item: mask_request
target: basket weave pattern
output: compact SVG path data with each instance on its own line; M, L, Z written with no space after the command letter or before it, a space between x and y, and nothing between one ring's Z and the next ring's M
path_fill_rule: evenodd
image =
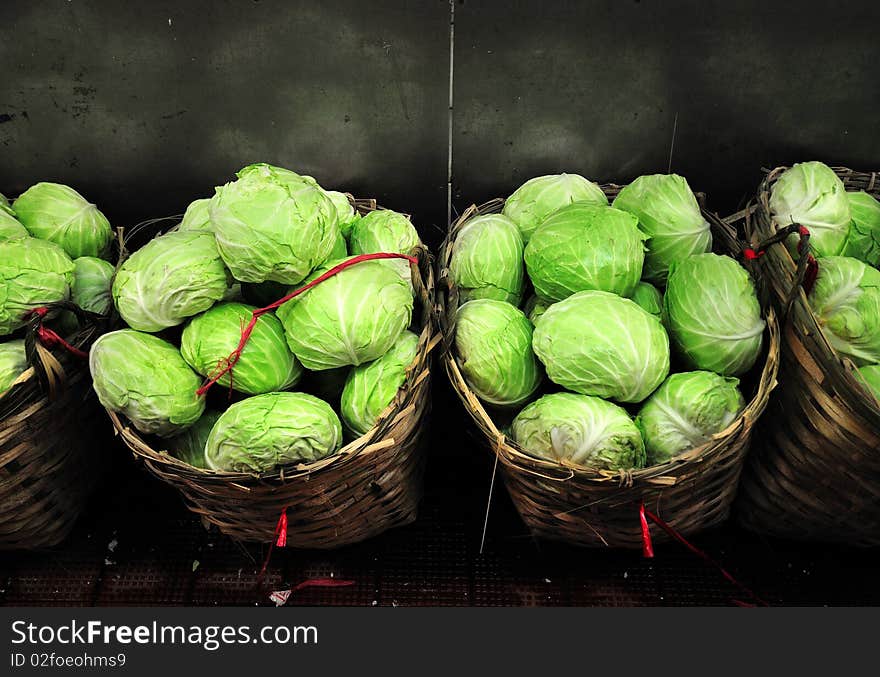
M41 385L33 368L29 369L0 400L0 550L45 548L57 545L67 536L85 506L89 495L101 476L103 450L96 445L94 431L101 421L101 409L92 391L87 366L63 357L56 365L64 364L65 382L54 384L52 398Z
M872 396L855 380L853 363L837 354L825 337L801 287L794 290L796 263L782 243L771 246L759 260L780 311L784 316L779 388L767 416L759 429L758 442L744 476L737 512L738 521L751 530L775 536L867 546L880 545L880 409ZM754 247L775 232L769 209L771 187L786 168L781 166L768 174L759 188L756 209L744 216L746 234ZM880 180L876 173L862 173L843 168L834 168L849 191L864 190L880 198Z
M453 225L441 251L438 278L441 327L444 335L443 364L455 391L477 427L479 435L496 457L497 465L515 505L526 525L535 536L586 546L641 548L643 543L638 510L642 503L682 534L692 534L720 523L728 517L755 422L764 410L775 381L778 360L779 340L774 311L766 305L767 337L760 376L753 396L740 416L727 428L705 445L691 450L666 463L623 473L572 467L531 457L501 432L464 379L453 348L458 291L449 278L449 265L456 236L465 223L474 216L501 211L504 201L497 199L479 207L471 206ZM703 212L712 226L716 251L738 256L741 250L733 231L713 215ZM609 198L617 194L619 186L603 186ZM663 540L668 537L658 531L655 538Z
M199 470L150 445L124 418L108 411L114 428L137 459L143 460L146 470L179 489L189 508L207 524L216 525L223 533L239 541L272 542L279 516L286 509L288 518L287 545L291 547L329 549L360 541L414 521L421 496L424 455L420 438L426 426L430 407L430 366L432 350L439 341L433 326L433 272L427 250L419 252L420 270L413 280L421 313L418 353L396 398L371 431L343 447L337 454L316 463L292 465L259 475ZM377 208L373 200L357 200L355 204L362 214Z

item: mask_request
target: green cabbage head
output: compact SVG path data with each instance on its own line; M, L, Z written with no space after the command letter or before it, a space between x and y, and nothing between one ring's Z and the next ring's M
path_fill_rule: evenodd
M417 231L407 216L391 210L375 210L360 218L352 227L349 238L350 251L352 255L383 252L409 254L418 246L420 241Z
M16 216L32 236L56 243L72 258L84 256L105 257L114 234L109 221L98 209L75 190L67 186L55 183L41 182L32 186L19 196L14 205Z
M562 173L557 175L548 175L532 178L519 187L506 201L502 213L515 222L519 228L522 235L523 242L527 244L537 227L550 215L561 208L575 202L587 202L599 205L608 205L608 200L601 188L596 184L579 175Z
M529 297L524 306L523 311L534 326L539 319L553 303L534 294Z
M30 237L0 242L0 336L11 333L25 324L24 319L28 312L43 305L68 299L74 280L74 264L61 247L51 242Z
M713 435L722 431L735 421L746 404L738 386L740 380L730 377L724 377L709 371L695 371L671 374L642 406L635 422L642 434L646 446L648 466L667 462L679 454L708 442Z
M856 258L876 268L880 263L880 203L871 195L863 191L845 193L849 202L852 218L846 244L844 250L844 255Z
M111 293L112 279L116 269L105 260L94 257L81 257L74 260L74 279L71 291L71 300L78 306L84 310L101 315L107 315L113 307L113 301Z
M243 282L261 282L269 280L289 285L299 283L328 258L336 243L338 234L336 208L318 185L290 171L263 164L248 166L237 173L238 180L217 188L210 206L209 216L220 254L235 278Z
M240 357L232 369L231 378L233 389L246 394L258 394L289 389L297 383L302 375L302 367L290 351L281 323L273 313L267 313L259 317ZM182 332L180 353L191 368L204 377L210 377L237 347L241 339L242 331L252 318L255 307L235 302L225 302L217 305L191 319ZM218 380L218 385L230 387L230 374L227 373Z
M279 466L297 463L310 463L332 455L339 449L342 439L341 424L335 412L326 402L305 393L282 392L264 394L248 398L229 407L215 424L208 438L205 453L208 467L218 471L262 473Z
M347 242L340 231L338 235L333 249L328 257L327 262L332 262L347 258L348 254Z
M356 263L285 303L276 312L283 325L290 349L305 367L312 370L330 369L347 365L359 365L378 358L390 349L403 331L409 326L412 317L413 301L410 282L402 277L394 261L374 260ZM321 267L310 280L314 279L329 267Z
M175 457L196 468L207 469L205 454L206 443L212 429L222 412L211 409L204 412L197 422L178 435L168 439L167 445L168 449Z
M685 178L674 174L642 175L623 188L613 202L614 207L628 212L638 217L640 229L648 238L643 277L648 281L662 285L665 281L671 264L683 260L692 255L711 251L712 237L709 224L703 217L696 199Z
M449 272L452 282L458 286L462 303L479 298L490 298L518 305L521 299L523 283L523 245L519 229L510 219L500 214L487 214L470 219L459 231L452 249Z
M765 324L751 277L739 263L730 257L708 253L694 256L672 265L664 298L664 319L675 347L689 366L695 369L712 371L727 376L743 374L754 365L761 352Z
M633 215L609 206L580 202L563 207L545 219L533 233L524 251L525 264L530 278L538 295L548 300L559 301L579 291L590 290L606 291L622 296L631 295L640 279L645 256L643 243L645 238L638 227L638 221Z
M26 355L24 340L20 339L0 343L0 396L12 386L12 385L29 367Z
M462 373L469 386L483 401L500 406L513 406L523 403L536 391L543 378L543 372L531 349L533 327L527 317L516 307L508 303L492 299L477 299L466 303L458 309L455 338L455 346Z
M826 257L820 261L816 282L808 298L811 306L828 341L839 353L848 357L859 367L880 362L880 271L850 257Z
M348 196L342 192L326 190L324 192L336 208L337 220L337 225L343 237L348 241L352 229L354 225L361 217L349 200Z
M211 198L204 198L195 200L189 204L177 229L179 231L207 231L211 230L210 215L210 210Z
M544 365L551 380L569 390L621 402L640 402L653 392L667 376L670 366L669 340L660 320L630 300L604 291L583 291L552 305L538 320L534 333L533 344L534 352Z
M615 471L644 467L645 448L641 435L627 412L619 406L597 397L570 393L552 393L544 396L525 407L514 419L511 428L512 438L530 455L564 465Z
M125 415L140 432L165 437L174 436L195 423L202 415L205 405L204 398L196 393L201 384L201 378L190 369L175 346L155 336L129 329L124 329L102 335L92 346L89 356L89 364L94 389L102 405L109 410Z
M0 242L28 236L29 234L25 227L16 219L11 209L7 207L0 206Z
M140 331L153 332L181 324L186 319L206 310L223 297L229 286L228 274L216 246L213 234L205 231L172 232L155 238L131 255L121 266L112 285L112 294L119 313L129 326Z
M663 295L656 287L649 283L643 281L638 283L630 298L641 307L654 316L661 317L662 313Z
M856 377L876 399L880 402L880 365L867 365L856 369Z
M821 162L812 161L794 165L783 173L772 187L769 205L772 218L779 228L795 223L808 227L810 234L810 245L817 256L839 255L844 249L852 220L850 205L843 182L830 167ZM793 234L788 243L793 252L799 237Z
M418 336L412 332L405 330L387 353L373 361L353 368L348 375L341 396L341 408L342 421L348 429L357 435L366 434L374 425L383 411L390 405L406 378L406 370L413 362L417 354Z

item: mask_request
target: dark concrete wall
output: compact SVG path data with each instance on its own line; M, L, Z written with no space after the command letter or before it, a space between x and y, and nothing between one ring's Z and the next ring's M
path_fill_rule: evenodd
M122 2L118 0L3 0L0 9L0 192L15 194L41 178L73 184L122 224L180 211L191 199L211 193L213 186L229 180L236 169L255 161L272 162L312 174L327 187L344 187L359 195L378 197L388 207L413 212L421 222L443 224L446 216L448 4L445 0L385 0L367 12L358 0L308 2L235 0Z
M121 224L176 212L251 161L269 161L311 173L326 185L380 198L386 206L414 213L427 241L435 245L446 216L449 29L448 0L298 2L291 0L152 0L144 4L105 0L5 0L0 7L0 191L14 194L40 178L74 184ZM508 193L531 175L574 170L595 179L624 181L644 172L666 171L675 116L678 120L672 167L709 195L710 206L731 211L758 183L761 168L813 157L861 168L880 168L880 90L874 65L880 62L880 5L870 3L662 0L604 0L574 1L455 0L454 206Z
M532 175L575 170L593 179L626 181L640 174L667 171L675 116L678 120L671 169L688 177L693 187L707 191L710 205L721 211L733 210L742 197L757 188L761 168L807 159L820 159L864 169L880 169L880 88L875 67L880 60L880 4L820 1L772 2L765 0L592 0L588 2L484 1L456 2L455 202L459 206L507 193Z

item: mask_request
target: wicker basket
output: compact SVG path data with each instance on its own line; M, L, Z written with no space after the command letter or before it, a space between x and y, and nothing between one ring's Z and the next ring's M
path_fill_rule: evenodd
M286 544L290 547L329 549L361 541L415 520L422 491L422 477L425 457L420 441L430 409L430 371L432 350L439 341L433 322L433 273L427 249L420 252L419 274L413 276L417 300L421 308L418 353L394 402L370 431L342 448L336 455L314 463L287 466L261 475L209 471L195 468L152 446L123 418L108 411L114 428L137 459L154 475L179 489L191 511L237 541L272 542L282 510L288 515ZM355 205L362 214L377 208L373 200L356 200Z
M867 546L880 545L880 410L876 401L853 377L854 364L837 354L822 333L801 286L795 284L799 270L784 244L775 244L759 259L766 278L770 281L783 321L780 384L769 413L760 427L755 450L744 474L741 493L736 512L738 521L751 530L775 536ZM771 171L760 185L755 208L742 215L747 236L754 247L776 232L769 211L770 190L785 167ZM864 190L880 198L880 182L877 174L834 168L849 191Z
M87 498L101 477L105 451L93 434L102 419L101 408L92 390L86 362L61 351L52 352L36 343L33 347L36 365L27 370L0 398L0 550L47 548L56 545L67 536L85 506ZM79 334L76 343L81 347L93 337L93 329Z
M461 227L475 215L500 212L504 200L497 199L479 207L471 206L453 225L439 255L440 320L444 336L443 362L454 389L477 426L481 437L495 455L507 488L520 515L535 536L587 546L640 548L644 545L639 512L642 503L681 534L691 534L721 523L728 517L755 422L764 410L775 381L778 360L779 340L774 311L766 303L767 337L760 374L755 375L753 396L738 419L707 444L679 456L667 463L624 473L573 468L531 457L501 432L464 379L452 348L459 295L448 275L452 246ZM716 250L736 257L741 249L733 231L712 214L703 213L712 225ZM619 186L610 185L602 187L610 198L617 194ZM657 539L668 538L664 533L657 533Z

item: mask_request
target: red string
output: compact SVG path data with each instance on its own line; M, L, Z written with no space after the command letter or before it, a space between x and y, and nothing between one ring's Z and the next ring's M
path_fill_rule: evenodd
M241 356L243 350L251 335L260 316L273 310L347 268L359 263L372 260L393 259L403 259L408 261L412 264L418 265L418 257L395 253L370 253L352 257L334 266L307 284L291 292L282 298L262 308L255 309L250 320L242 331L238 346L225 360L221 360L222 364L196 392L200 396L206 394L211 387L226 374L231 372Z
M765 601L749 588L740 582L733 576L718 562L696 546L691 543L667 523L649 510L641 503L640 508L640 516L642 520L643 539L647 531L645 516L656 524L674 539L683 545L694 554L698 556L718 569L724 578L754 599L759 606L769 606ZM751 603L746 603L736 600L732 600L739 606L752 606ZM647 543L643 544L645 549L650 548L650 534Z
M315 578L313 579L308 579L301 582L292 588L291 591L295 592L305 588L314 587L349 587L355 585L355 581L353 580L329 578Z
M812 254L808 255L807 267L804 276L803 286L806 294L810 294L815 284L818 274L818 261Z
M646 558L653 558L654 554L651 536L646 516L646 510L643 502L641 503L639 512L643 545L643 556Z
M50 349L56 346L60 346L75 356L81 359L88 359L88 354L72 345L51 329L44 327L42 323L48 312L48 307L40 307L30 311L40 319L36 329L36 335L41 344L45 347Z
M746 261L756 260L765 254L765 250L757 251L751 248L747 248L743 250L743 255Z
M285 507L282 511L276 529L276 547L286 547L287 541L288 520L287 515L287 508Z

